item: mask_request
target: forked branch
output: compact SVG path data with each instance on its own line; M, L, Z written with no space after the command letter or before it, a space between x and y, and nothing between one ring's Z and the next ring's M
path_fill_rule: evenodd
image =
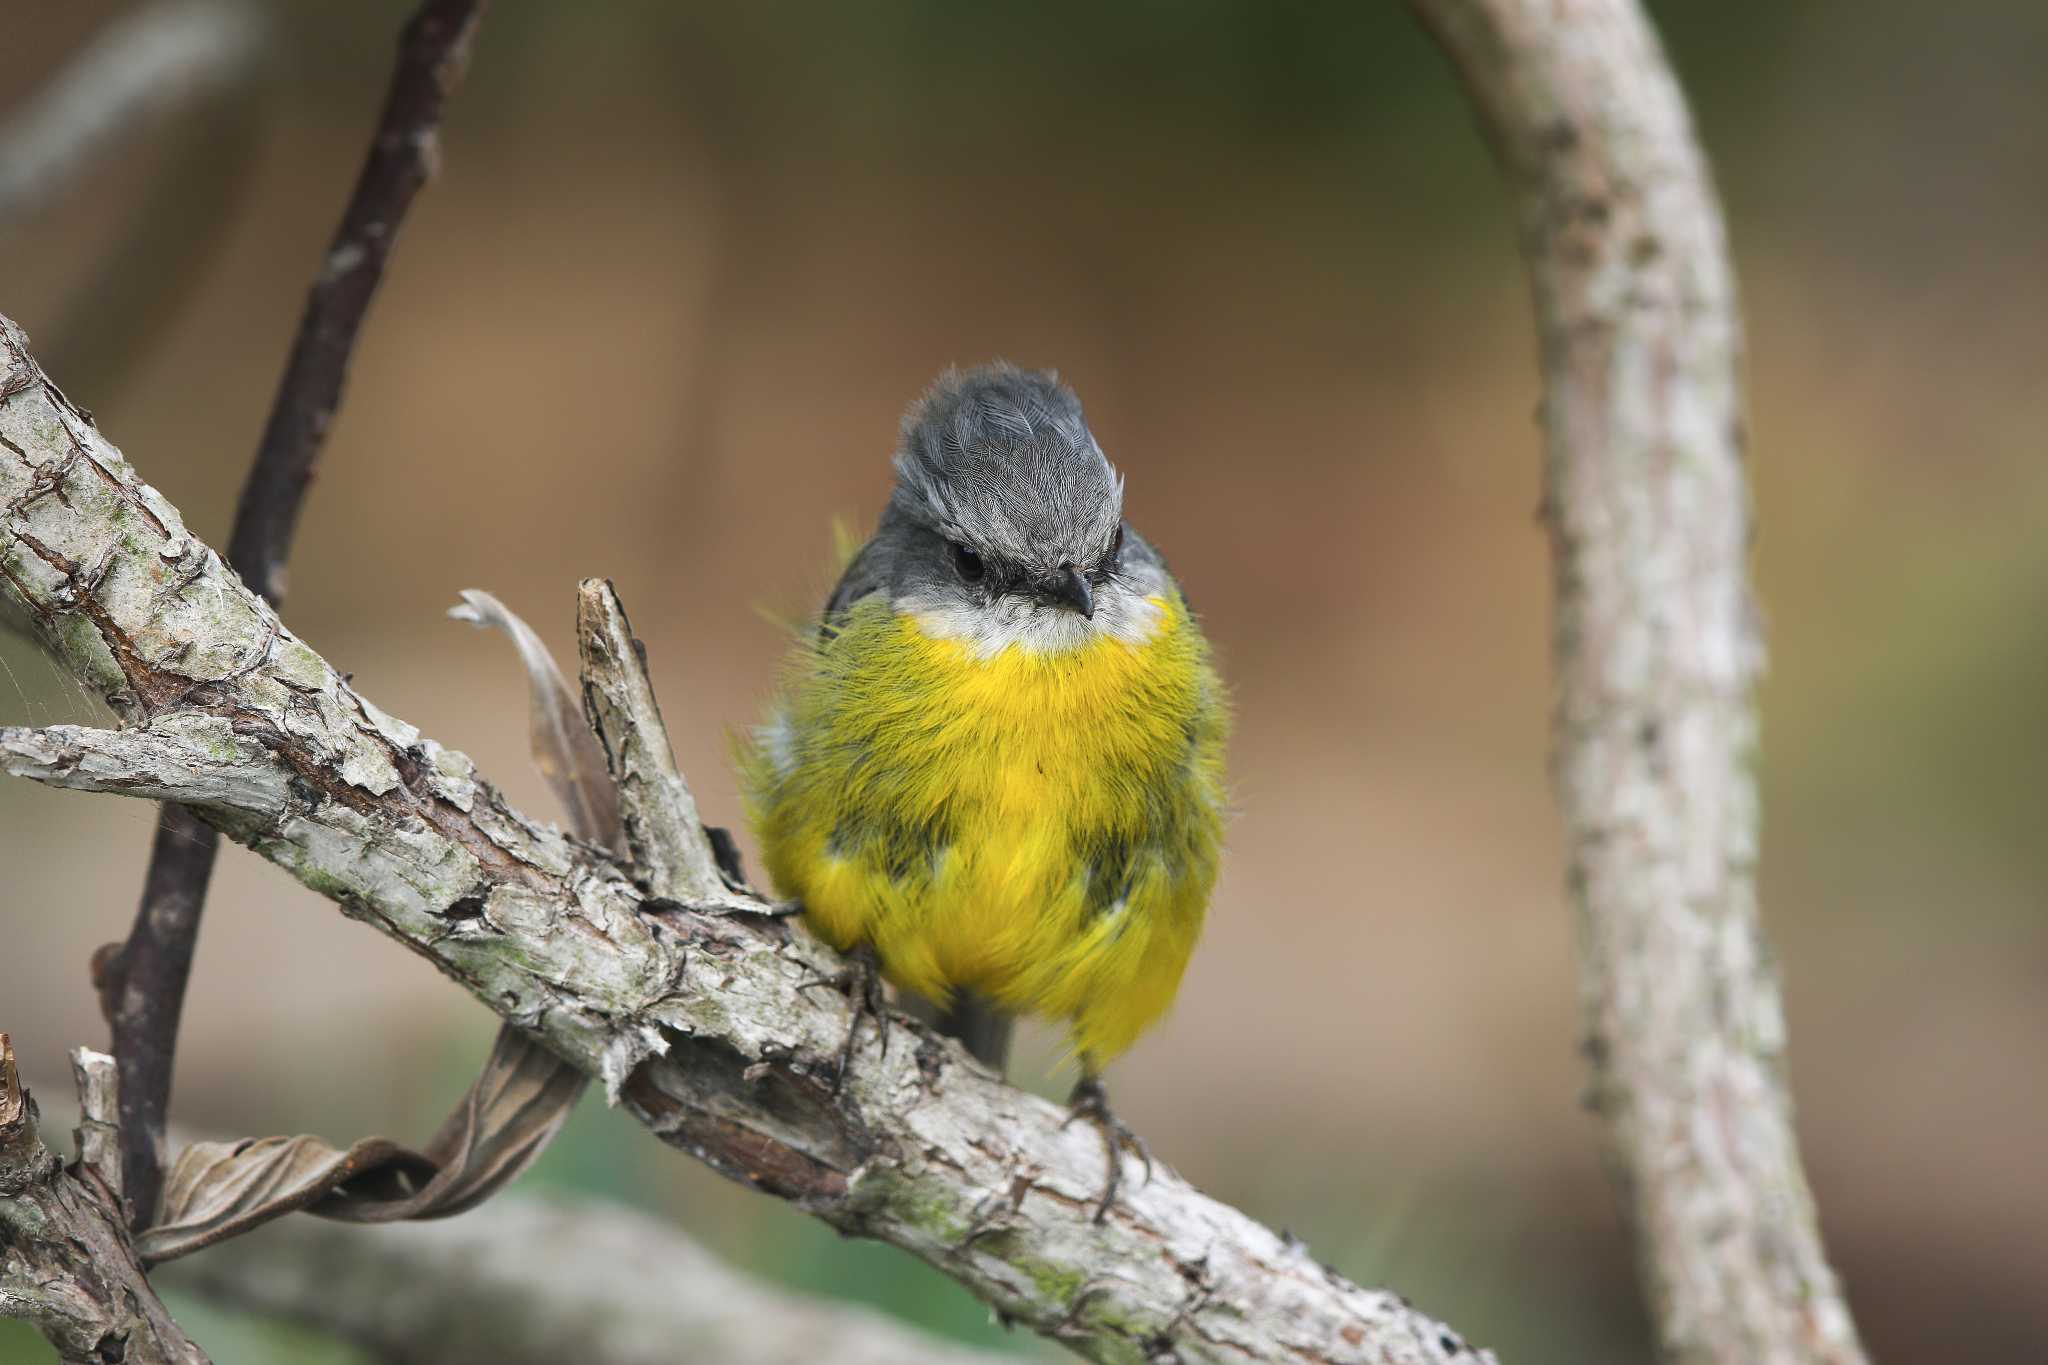
M206 1365L207 1357L175 1324L144 1277L112 1187L118 1177L118 1152L107 1138L116 1119L111 1058L83 1053L76 1059L84 1117L80 1128L81 1164L69 1170L41 1139L36 1102L22 1087L10 1038L0 1032L0 1313L27 1321L44 1335L68 1365L100 1365L113 1360L135 1365Z
M930 1262L1011 1319L1101 1361L1447 1362L1491 1358L1389 1292L1358 1288L1318 1263L1303 1246L1206 1197L1163 1166L1148 1183L1132 1178L1106 1224L1091 1221L1104 1153L1092 1132L1063 1126L1064 1110L1001 1083L953 1046L899 1018L885 1054L869 1029L842 1087L832 1075L850 1016L845 1000L810 987L840 966L829 951L781 918L735 911L732 892L708 901L649 896L608 852L575 842L513 809L467 760L368 702L235 577L32 363L19 330L0 319L0 589L61 663L108 699L130 729L0 731L0 767L52 783L188 802L212 824L422 956L588 1076L667 1142L848 1232L890 1242ZM639 752L666 753L666 734L641 734Z

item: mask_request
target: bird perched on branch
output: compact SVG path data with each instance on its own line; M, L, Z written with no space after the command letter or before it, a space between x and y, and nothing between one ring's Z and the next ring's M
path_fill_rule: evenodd
M940 1026L1000 1071L1015 1014L1064 1020L1082 1073L1071 1106L1103 1131L1110 1170L1098 1216L1115 1199L1122 1146L1140 1146L1106 1106L1099 1072L1169 1008L1201 927L1220 855L1227 704L1201 630L1159 553L1122 520L1123 485L1088 428L1078 398L1053 375L999 365L945 376L905 416L893 491L875 534L850 560L814 635L797 648L781 698L741 752L742 778L770 877L821 937L864 964L869 997L875 966L898 987L932 1002Z

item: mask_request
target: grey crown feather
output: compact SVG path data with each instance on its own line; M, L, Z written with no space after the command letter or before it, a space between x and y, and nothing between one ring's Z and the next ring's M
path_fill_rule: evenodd
M1109 544L1122 517L1123 483L1089 430L1079 398L1050 371L1034 372L1001 363L966 371L948 371L906 416L895 465L899 480L892 508L976 549L1036 570L1094 563Z

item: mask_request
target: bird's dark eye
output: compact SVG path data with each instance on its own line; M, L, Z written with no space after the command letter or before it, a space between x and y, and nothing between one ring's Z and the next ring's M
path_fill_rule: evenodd
M1103 560L1104 566L1110 568L1115 567L1124 544L1125 538L1124 526L1120 523L1116 529Z
M978 582L985 576L986 568L981 556L968 546L957 542L950 542L949 547L954 566L963 579L970 582Z

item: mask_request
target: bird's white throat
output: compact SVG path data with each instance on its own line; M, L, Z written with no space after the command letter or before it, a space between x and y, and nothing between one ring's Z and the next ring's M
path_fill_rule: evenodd
M897 610L911 614L927 637L963 641L981 658L994 658L1013 645L1029 653L1059 653L1082 648L1105 636L1134 644L1147 643L1157 632L1163 615L1156 601L1113 583L1097 593L1092 619L1066 608L1021 595L1003 595L986 604L955 600L936 602L924 597L897 602Z

